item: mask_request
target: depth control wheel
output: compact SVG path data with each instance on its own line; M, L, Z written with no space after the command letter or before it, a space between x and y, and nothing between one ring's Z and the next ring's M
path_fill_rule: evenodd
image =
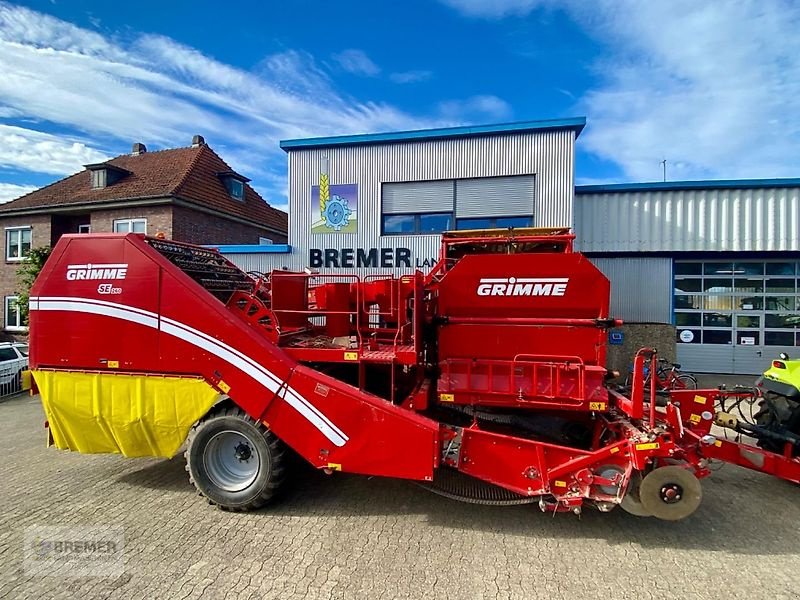
M212 411L190 431L188 447L185 453L191 483L212 503L224 509L241 511L257 509L269 502L280 488L284 478L284 447L276 436L263 426L257 426L254 420L238 408L226 406Z
M634 472L631 476L630 481L620 504L621 508L628 513L638 517L650 517L654 515L644 507L640 498L640 490L642 479L640 472Z
M644 509L657 518L664 520L674 521L689 517L699 506L702 499L702 488L700 482L694 474L680 466L672 465L655 469L645 476L639 489L639 498Z

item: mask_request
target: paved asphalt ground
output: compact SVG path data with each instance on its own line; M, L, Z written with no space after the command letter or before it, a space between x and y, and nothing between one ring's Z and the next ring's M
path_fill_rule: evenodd
M648 599L653 598L776 599L800 597L800 487L728 465L704 482L705 499L697 514L678 524L637 518L618 510L608 514L587 510L582 516L541 514L535 506L489 507L464 504L438 497L406 482L302 471L283 501L257 513L233 515L207 505L188 484L182 456L167 461L73 454L44 447L43 414L38 400L23 396L0 402L0 445L3 467L0 482L0 598L119 598L123 599L192 598L445 598ZM27 573L22 564L24 531L31 525L85 525L110 524L123 526L125 538L124 574L115 578L61 578Z

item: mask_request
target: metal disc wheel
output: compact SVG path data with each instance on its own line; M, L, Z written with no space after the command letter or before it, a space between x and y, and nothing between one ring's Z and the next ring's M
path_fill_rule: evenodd
M285 450L282 444L270 430L257 423L240 409L226 404L214 409L190 431L188 447L185 454L191 483L212 503L229 510L253 510L261 507L273 498L283 483Z
M639 489L639 498L644 509L657 518L664 520L674 521L689 517L699 506L702 499L702 488L700 482L694 474L680 466L672 465L655 469L645 476Z
M640 487L642 480L641 474L634 472L631 477L630 482L620 504L621 508L628 513L638 517L649 517L654 516L643 505L639 495Z
M238 492L247 489L255 480L261 467L259 453L255 450L246 436L236 431L229 430L216 433L207 444L203 456L204 466L210 480L218 487L229 492Z

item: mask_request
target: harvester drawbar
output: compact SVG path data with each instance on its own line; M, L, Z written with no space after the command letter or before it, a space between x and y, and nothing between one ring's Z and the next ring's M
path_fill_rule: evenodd
M607 329L621 323L609 315L609 281L583 255L572 251L573 236L565 229L524 229L444 233L439 263L429 274L355 276L279 271L265 275L245 273L215 251L137 234L62 236L30 293L31 368L46 412L52 443L59 448L91 453L173 457L185 443L190 480L209 501L230 510L256 509L270 501L284 482L287 447L319 469L415 480L444 495L479 503L538 503L542 510L580 512L585 504L607 512L619 505L633 514L675 520L691 515L701 502L700 479L710 474L708 462L720 459L800 483L797 440L787 433L741 422L719 407L746 394L721 390L684 390L663 394L645 387L645 371L656 371L656 351L644 348L636 354L631 388L615 387L605 366ZM742 442L743 435L769 435L769 450ZM736 433L735 442L712 432L714 422Z

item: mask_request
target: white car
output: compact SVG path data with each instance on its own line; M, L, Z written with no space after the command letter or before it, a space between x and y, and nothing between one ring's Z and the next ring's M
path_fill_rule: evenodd
M13 342L2 342L0 345L0 395L4 395L21 390L22 384L22 371L28 368L28 344Z

